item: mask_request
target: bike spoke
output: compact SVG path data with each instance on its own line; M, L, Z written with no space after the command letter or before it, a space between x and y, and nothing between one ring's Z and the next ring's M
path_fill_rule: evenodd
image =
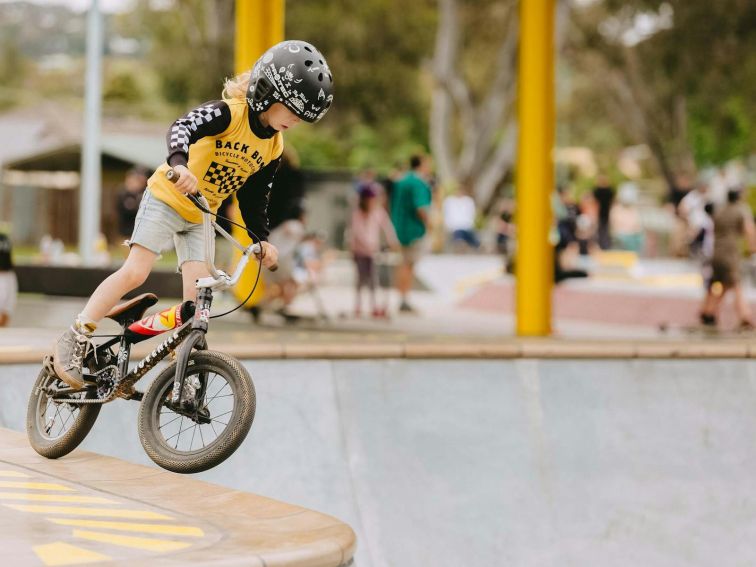
M193 450L192 449L193 444L196 432L197 426L195 425L193 429L192 436L189 447L189 451Z
M182 432L182 428L184 416L183 418L183 415L181 421L179 425L179 430L178 437L177 439L175 448L177 449L178 448L178 444L180 440L180 436Z
M206 388L206 392L210 391L210 388L212 384L215 380L216 377L217 379L218 374L214 374L212 380L208 383Z
M225 387L219 390L216 394L212 396L208 399L207 400L208 403L213 400L219 398L233 396L234 394L232 390L230 394L219 395L221 391L225 390ZM228 386L228 384L225 385Z
M62 418L60 414L60 406L56 406L56 410L55 414L52 420L54 425L59 420L63 421L62 420ZM61 434L60 433L59 431L58 434L53 437L57 437ZM51 426L51 430L52 432L52 428Z
M61 428L61 433L62 433L66 430L66 426L70 420L73 415L73 412L70 412L68 417L65 420Z
M204 438L202 432L202 428L200 425L199 429L200 437L202 444L203 449L205 446Z
M224 384L210 397L216 397L227 388L230 388L230 384L226 381L224 381Z
M169 425L174 422L183 417L184 416L179 415L170 421L159 426L159 429L162 429L168 425ZM169 412L172 413L174 412Z

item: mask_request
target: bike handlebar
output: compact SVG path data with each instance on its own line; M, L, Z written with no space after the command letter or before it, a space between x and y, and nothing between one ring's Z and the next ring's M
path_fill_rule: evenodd
M205 241L206 258L205 263L212 277L219 282L224 282L230 287L237 283L248 261L250 252L260 259L263 252L262 244L257 242L245 247L226 231L212 221L212 214L209 209L209 204L206 199L200 192L196 194L186 194L187 198L193 202L202 213ZM234 275L230 277L217 269L214 263L214 231L218 232L242 252L242 257L237 265ZM175 184L180 179L180 174L173 169L169 169L165 175L166 179ZM279 265L275 264L268 268L272 273L278 269Z

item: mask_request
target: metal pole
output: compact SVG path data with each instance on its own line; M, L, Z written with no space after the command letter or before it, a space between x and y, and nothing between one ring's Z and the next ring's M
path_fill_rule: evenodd
M284 0L236 0L235 7L235 72L239 74L249 70L257 59L270 47L284 40L284 22L285 4ZM246 298L257 280L258 262L250 262L234 289L235 296L241 301ZM246 232L234 225L232 232L235 238L246 246L251 242ZM255 305L264 293L264 281L261 277L258 287L247 305ZM238 211L235 220L242 222ZM240 256L237 251L236 258Z
M100 137L102 69L103 33L102 19L97 0L92 0L87 18L86 81L85 85L84 128L82 143L81 182L79 205L79 251L84 265L92 265L94 261L94 247L100 232L101 188L101 160Z
M284 0L236 0L235 70L237 74L250 69L252 65L268 48L284 40Z
M545 336L551 333L551 296L554 274L554 252L549 240L552 218L550 199L554 185L553 152L555 121L554 98L554 26L555 0L520 0L520 36L518 94L519 102L519 135L516 186L516 219L517 233L516 288L517 332L518 336Z

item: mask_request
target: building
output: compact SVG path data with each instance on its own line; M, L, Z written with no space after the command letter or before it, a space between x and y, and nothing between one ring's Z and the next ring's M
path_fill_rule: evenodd
M0 116L0 137L8 142L0 148L0 220L8 229L14 242L18 244L37 244L43 235L48 234L69 244L76 244L78 236L78 225L82 124L81 112L52 103L28 108L22 108ZM136 165L152 170L165 159L165 133L168 126L141 123L129 120L115 121L104 119L101 138L102 166L101 226L110 243L117 241L117 224L115 214L115 198L127 170Z

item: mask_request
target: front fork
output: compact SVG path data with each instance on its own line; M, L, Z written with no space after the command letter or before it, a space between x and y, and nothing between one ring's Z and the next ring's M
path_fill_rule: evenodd
M209 324L210 312L212 301L212 290L208 288L200 288L197 295L196 308L192 324L192 330L177 351L177 361L173 388L171 396L171 405L176 408L184 408L184 403L191 404L194 400L182 400L186 378L186 372L190 355L194 349L204 350L208 347L205 339ZM201 386L197 396L196 409L202 408L207 384L207 373L200 373L199 377Z

